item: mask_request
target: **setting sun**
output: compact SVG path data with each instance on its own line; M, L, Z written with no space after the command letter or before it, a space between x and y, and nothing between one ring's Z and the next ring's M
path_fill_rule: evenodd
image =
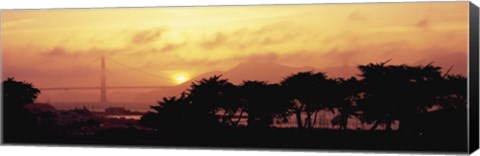
M175 79L177 84L180 84L188 80L187 79L184 75L180 75L175 78L177 79Z

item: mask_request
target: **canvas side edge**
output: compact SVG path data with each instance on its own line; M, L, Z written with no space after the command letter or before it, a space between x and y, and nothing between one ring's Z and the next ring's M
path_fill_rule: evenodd
M468 149L469 153L473 153L475 151L479 148L479 8L471 2L469 4L469 55L468 84L469 82L468 91L468 115L468 143Z

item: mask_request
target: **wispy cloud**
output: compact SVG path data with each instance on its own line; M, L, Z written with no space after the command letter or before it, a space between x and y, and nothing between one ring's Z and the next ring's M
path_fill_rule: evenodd
M243 28L232 31L231 32L219 31L208 37L202 42L200 42L201 47L208 49L214 49L219 47L223 47L239 49L243 50L249 47L254 47L262 46L275 45L280 44L288 40L292 41L296 36L304 35L303 30L294 30L298 27L295 27L291 22L284 21L280 22L272 23L264 25L256 29L248 28Z
M359 21L363 21L368 20L367 16L363 14L359 11L356 11L352 13L350 15L349 13L348 19L350 20Z
M46 52L42 53L41 54L47 57L51 57L49 58L56 57L63 58L67 57L69 58L73 57L77 57L81 55L80 53L68 52L62 47L57 46Z
M135 33L132 37L131 42L135 44L144 44L152 42L161 38L164 33L168 31L168 29L164 27L159 27L161 28L155 28L142 31Z
M422 19L418 21L415 25L417 28L426 29L430 26L430 22L429 19L425 18L426 19Z
M3 29L15 29L15 27L20 26L29 25L27 24L37 21L34 19L21 19L17 20L7 21L2 21L1 25Z
M212 49L222 45L226 43L227 42L227 38L225 34L221 32L217 32L212 38L201 43L202 46L207 49Z

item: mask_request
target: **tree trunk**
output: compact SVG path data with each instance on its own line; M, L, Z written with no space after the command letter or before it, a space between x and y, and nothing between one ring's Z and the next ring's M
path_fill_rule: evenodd
M315 112L314 119L312 126L313 127L315 127L317 120L317 116L318 112L319 111Z
M239 126L238 125L242 118L243 114L245 111L241 110L240 114L236 122L235 121L235 126Z
M313 129L313 124L312 119L313 121L312 117L313 113L308 113L308 127L309 129Z
M346 130L347 129L348 121L348 115L344 115L343 117L342 115L342 121L341 130Z
M223 115L222 118L222 124L225 124L227 120L227 111L225 110Z
M378 126L379 125L379 121L375 121L374 125L370 128L371 131L375 130Z
M302 129L304 127L302 125L301 112L300 110L296 110L295 112L297 121L297 125L299 129Z
M392 126L391 128L392 122L391 120L387 120L386 122L386 126L385 130L388 131L392 131Z
M304 127L306 128L310 128L311 114L308 112L307 111L306 117L304 123Z

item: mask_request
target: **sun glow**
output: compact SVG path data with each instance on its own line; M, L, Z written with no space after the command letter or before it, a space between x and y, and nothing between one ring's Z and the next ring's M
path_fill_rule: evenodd
M187 79L185 75L179 75L177 76L176 76L175 80L177 84L179 84L183 83L187 81Z

